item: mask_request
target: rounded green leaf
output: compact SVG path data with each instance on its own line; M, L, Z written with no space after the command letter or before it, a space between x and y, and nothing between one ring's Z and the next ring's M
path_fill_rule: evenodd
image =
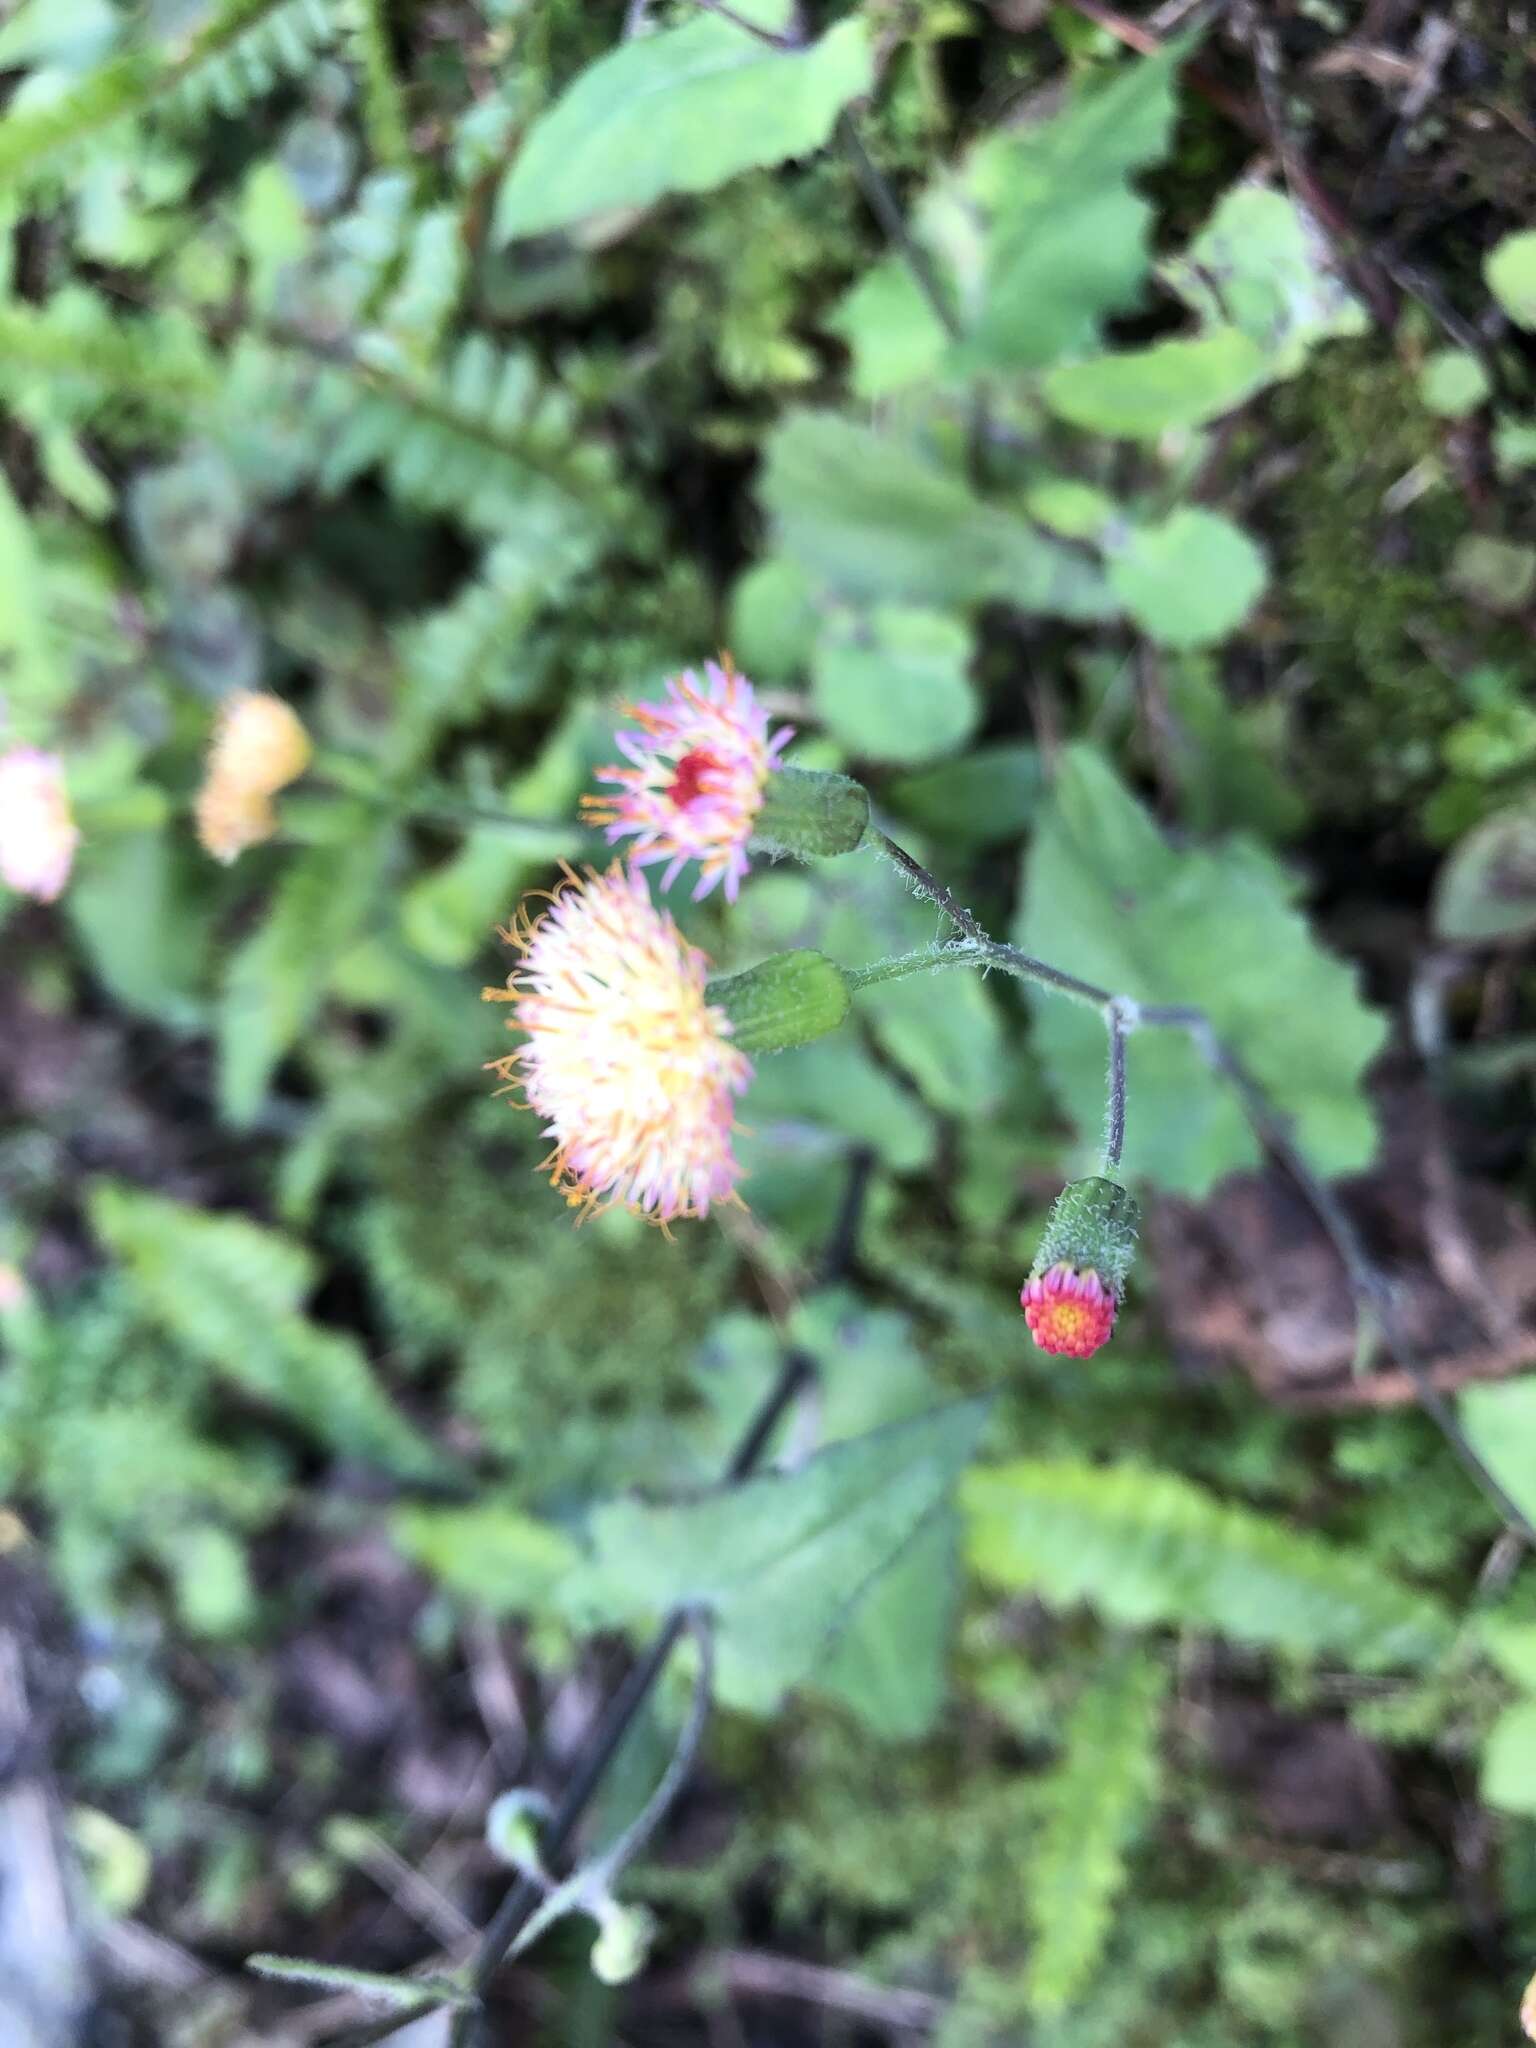
M1503 238L1485 259L1484 272L1489 288L1511 319L1524 328L1536 330L1536 230L1525 230Z
M1434 929L1444 938L1473 944L1515 938L1536 929L1536 807L1528 804L1505 808L1482 822L1462 839L1448 857L1437 879L1433 908Z
M1430 410L1445 417L1460 418L1476 409L1488 395L1491 387L1487 374L1477 357L1464 350L1447 349L1433 353L1425 362L1419 378L1420 395Z
M1266 563L1257 545L1232 522L1215 513L1196 507L1180 509L1158 524L1135 527L1109 561L1108 579L1133 620L1155 641L1172 649L1216 643L1241 624L1261 595L1267 580Z
M1264 352L1248 335L1231 326L1193 337L1172 339L1144 350L1115 353L1051 369L1042 380L1041 393L1049 409L1075 426L1124 438L1154 438L1167 430L1194 428L1233 409L1266 382L1271 370Z
M852 752L866 759L916 764L954 751L975 729L980 709L965 670L971 642L965 628L946 615L916 608L877 607L860 637L825 640L816 657L813 673L815 701L830 731Z

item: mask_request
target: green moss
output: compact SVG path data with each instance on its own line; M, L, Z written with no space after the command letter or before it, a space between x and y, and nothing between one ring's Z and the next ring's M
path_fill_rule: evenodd
M1443 475L1443 428L1420 403L1412 376L1379 346L1321 350L1306 373L1275 397L1270 427L1301 460L1271 504L1276 601L1304 674L1297 726L1298 765L1307 793L1325 814L1356 822L1374 809L1423 801L1441 782L1443 737L1465 712L1457 671L1509 649L1517 635L1471 610L1446 584L1446 565L1469 524L1465 504ZM1392 489L1422 464L1439 478L1397 512L1391 509Z

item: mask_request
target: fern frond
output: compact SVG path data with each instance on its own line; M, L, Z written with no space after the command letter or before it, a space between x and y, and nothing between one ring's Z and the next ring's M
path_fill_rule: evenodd
M1133 1625L1162 1623L1211 1629L1242 1641L1315 1655L1332 1654L1364 1667L1424 1662L1445 1649L1453 1633L1449 1618L1431 1598L1393 1582L1373 1563L1241 1507L1227 1505L1178 1475L1133 1467L1024 1461L968 1474L961 1493L969 1516L969 1554L983 1576L1008 1589L1028 1589L1062 1605L1086 1601L1110 1618Z
M596 553L598 534L593 524L561 517L562 505L545 494L527 503L521 533L496 543L486 554L477 577L446 606L419 621L402 636L405 682L394 731L396 766L404 767L423 757L443 727L469 722L491 701L514 705L528 701L539 679L526 659L524 643L536 613L588 566Z
M363 124L374 160L380 165L397 168L410 168L411 152L403 91L394 64L385 17L385 0L350 0L342 17L342 27L361 76Z
M186 60L168 91L166 106L182 117L214 109L233 115L289 78L302 79L321 50L338 37L338 0L252 0L243 0L245 18L214 47L205 46Z
M521 500L531 481L550 483L585 506L600 502L609 477L601 450L577 448L564 407L540 387L536 369L526 355L500 352L484 336L472 335L459 347L444 374L435 375L354 359L343 373L351 386L350 416L323 469L321 484L335 488L377 463L398 496L425 512L457 512L472 524L495 528Z
M112 407L132 407L185 424L187 409L213 396L218 384L216 360L193 321L170 308L132 317L118 315L97 292L71 285L40 305L14 301L0 304L0 393L13 398L26 384L44 385L61 418L81 426Z
M1091 1681L1078 1700L1068 1724L1062 1759L1043 1785L1049 1817L1030 1869L1030 1902L1036 1937L1029 1970L1030 2003L1041 2016L1056 2016L1081 1995L1099 1961L1110 1931L1114 1903L1124 1882L1126 1844L1151 1797L1156 1780L1159 1711L1167 1677L1162 1667L1145 1656L1131 1654L1117 1658Z
M342 1454L370 1461L404 1477L441 1478L447 1461L406 1422L378 1384L360 1347L352 1337L318 1326L301 1314L300 1304L315 1282L314 1262L306 1251L290 1240L241 1216L213 1215L142 1190L98 1182L91 1195L92 1225L122 1264L146 1316L208 1367L256 1397L289 1413L320 1441Z
M333 28L333 0L225 0L214 16L177 55L172 46L134 48L106 61L49 104L14 111L0 122L0 188L24 184L112 125L167 104L193 111L211 104L233 111L283 76L303 71Z
M247 432L253 408L303 439L309 472L321 490L337 491L370 469L378 469L397 498L417 511L458 518L472 528L493 533L518 520L530 495L558 491L569 504L613 521L621 503L606 449L579 444L568 405L544 386L527 356L502 352L482 336L470 336L442 372L406 367L391 344L340 356L295 334L242 343L238 391L242 419L235 424Z

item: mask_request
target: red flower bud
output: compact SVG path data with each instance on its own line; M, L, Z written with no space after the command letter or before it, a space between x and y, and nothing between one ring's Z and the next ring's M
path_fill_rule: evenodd
M1086 1358L1096 1352L1111 1338L1119 1301L1093 1268L1079 1269L1061 1262L1027 1281L1020 1295L1026 1321L1037 1345L1048 1353Z

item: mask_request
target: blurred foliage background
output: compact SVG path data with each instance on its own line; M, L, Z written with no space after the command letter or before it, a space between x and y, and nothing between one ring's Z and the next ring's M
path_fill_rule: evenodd
M1334 1249L1182 1038L1134 1038L1126 1171L1149 1205L1147 1245L1114 1346L1085 1366L1034 1351L1016 1305L1050 1198L1097 1157L1105 1053L1093 1016L959 974L870 989L837 1035L762 1063L743 1112L749 1212L660 1234L621 1212L576 1229L534 1170L544 1147L480 1071L506 1039L477 990L507 971L493 935L523 892L599 849L574 820L624 700L726 646L797 735L791 759L859 774L888 824L1001 936L1134 997L1203 1005L1352 1206L1469 1435L1529 1515L1536 1507L1535 1244L1530 1199L1536 720L1527 674L1536 582L1536 142L1525 10L1505 4L1114 8L971 0L607 4L576 0L20 0L0 24L1 737L60 755L83 843L52 907L0 893L0 1722L7 1730L0 1989L8 2040L208 2048L346 2040L367 2002L254 1983L253 1948L386 1973L463 1955L507 1882L483 1821L509 1785L558 1790L646 1624L682 1596L719 1614L719 1716L685 1794L624 1890L659 1916L648 1966L613 1987L566 1927L503 1976L493 2038L528 2042L1214 2048L1509 2041L1536 1952L1536 1591L1528 1562L1356 1318ZM800 944L852 965L938 936L941 922L868 854L757 870L736 907L672 905L723 971ZM258 687L292 703L318 746L270 841L223 868L197 847L190 810L220 701ZM761 1481L710 1490L789 1341L820 1368ZM674 1678L626 1742L588 1833L605 1841L660 1773L688 1698ZM817 1278L854 1158L871 1165L857 1239L830 1285Z

